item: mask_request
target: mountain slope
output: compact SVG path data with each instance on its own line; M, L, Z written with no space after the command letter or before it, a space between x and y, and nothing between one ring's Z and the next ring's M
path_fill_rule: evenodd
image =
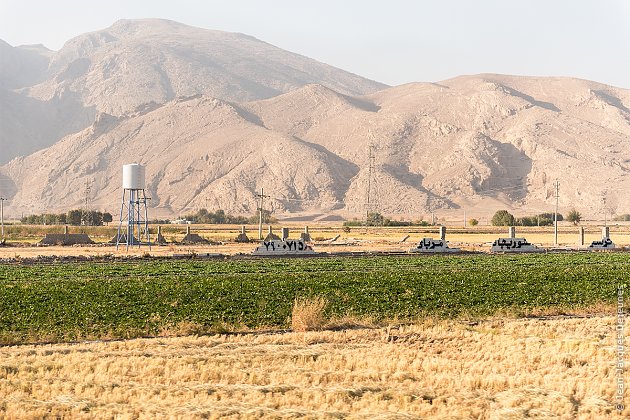
M358 95L374 92L387 86L278 48L247 35L195 28L171 21L155 19L140 20L122 20L103 30L79 36L67 42L51 60L49 81L32 89L32 94L44 99L64 89L82 94L85 104L95 106L98 111L119 115L148 102L163 103L178 97L199 94L235 102L272 97L310 83L318 83L345 94Z
M630 207L630 194L625 187L630 180L630 91L596 83L573 79L481 75L456 78L436 84L418 83L394 87L361 97L352 97L313 83L273 98L237 104L197 95L148 108L122 117L103 116L91 127L29 157L17 159L0 168L0 175L12 180L10 207L15 211L63 210L84 203L84 182L92 182L91 203L97 208L114 210L120 199L120 167L135 160L147 164L147 182L154 214L175 214L203 207L250 215L256 208L255 193L264 187L276 212L336 213L348 217L364 214L369 173L368 148L373 145L372 207L386 214L415 218L433 211L466 209L469 214L491 215L497 208L511 208L530 213L551 209L554 180L561 181L560 206L564 209L575 207L587 216L601 215L603 198L614 212L627 212Z
M353 167L335 156L309 144L265 129L242 116L242 111L223 101L202 97L193 97L172 102L159 108L122 119L110 118L95 123L89 128L29 157L15 159L2 169L16 183L13 203L36 203L50 209L61 209L80 205L84 200L85 182L91 183L93 206L108 207L120 196L120 168L131 160L147 165L147 188L152 200L151 205L168 214L207 205L239 212L253 212L257 204L252 194L263 186L280 194L297 196L317 202L338 203L342 197L339 192L347 187L347 180L353 176ZM287 152L296 157L286 163Z
M161 104L180 98L199 94L224 100L238 102L272 97L310 83L318 83L347 95L360 95L374 92L387 86L281 49L246 35L201 29L166 20L120 20L108 28L79 36L68 41L59 52L51 52L39 47L12 47L0 40L0 106L3 130L0 134L0 165L14 157L27 154L53 144L63 136L87 128L102 113L120 117L151 104Z
M11 89L17 89L42 82L45 78L49 63L53 52L40 45L23 46L13 47L5 42L0 40L0 68L0 88Z

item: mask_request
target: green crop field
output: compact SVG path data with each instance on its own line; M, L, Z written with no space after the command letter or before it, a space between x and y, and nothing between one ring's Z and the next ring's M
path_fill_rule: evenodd
M423 317L487 316L499 313L522 313L541 308L576 309L616 302L617 288L630 282L630 253L584 253L579 254L417 256L293 259L202 261L153 259L134 261L99 261L45 264L16 262L0 264L0 343L72 340L90 338L113 338L158 335L182 325L195 325L199 332L216 331L227 328L287 328L292 307L295 297L322 296L328 300L327 317L353 316L358 318L411 320Z

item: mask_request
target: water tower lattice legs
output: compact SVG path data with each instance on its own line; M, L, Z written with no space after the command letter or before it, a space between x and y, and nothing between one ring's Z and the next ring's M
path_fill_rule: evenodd
M147 200L144 189L124 189L121 204L120 218L117 236L116 249L121 243L125 244L127 249L131 246L135 245L139 246L143 244L143 239L146 239L145 244L151 247L149 230L148 225L148 219Z

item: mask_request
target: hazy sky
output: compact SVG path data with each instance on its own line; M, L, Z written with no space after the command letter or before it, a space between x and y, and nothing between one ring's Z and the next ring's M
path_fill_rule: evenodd
M199 27L245 33L280 47L391 85L415 81L438 81L459 75L488 72L509 74L580 77L630 89L630 0L442 0L436 1L384 0L222 0L108 0L100 1L78 0L0 0L0 38L13 45L41 43L56 51L69 39L82 33L105 28L122 18L166 18Z

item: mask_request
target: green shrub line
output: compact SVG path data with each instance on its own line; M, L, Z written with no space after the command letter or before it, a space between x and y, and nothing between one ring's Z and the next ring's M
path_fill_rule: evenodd
M329 303L325 312L328 317L368 317L374 320L397 319L417 319L424 316L457 317L463 314L483 317L507 310L527 310L541 308L579 308L602 303L616 303L618 286L624 286L630 281L630 257L624 253L592 253L588 254L556 254L484 256L469 255L451 256L390 256L346 258L203 261L173 260L114 261L97 263L85 262L21 265L17 264L0 264L0 344L34 341L60 341L87 338L119 338L156 335L185 323L197 325L201 331L210 331L222 325L239 326L246 328L285 328L289 326L292 303L297 296L324 296Z

